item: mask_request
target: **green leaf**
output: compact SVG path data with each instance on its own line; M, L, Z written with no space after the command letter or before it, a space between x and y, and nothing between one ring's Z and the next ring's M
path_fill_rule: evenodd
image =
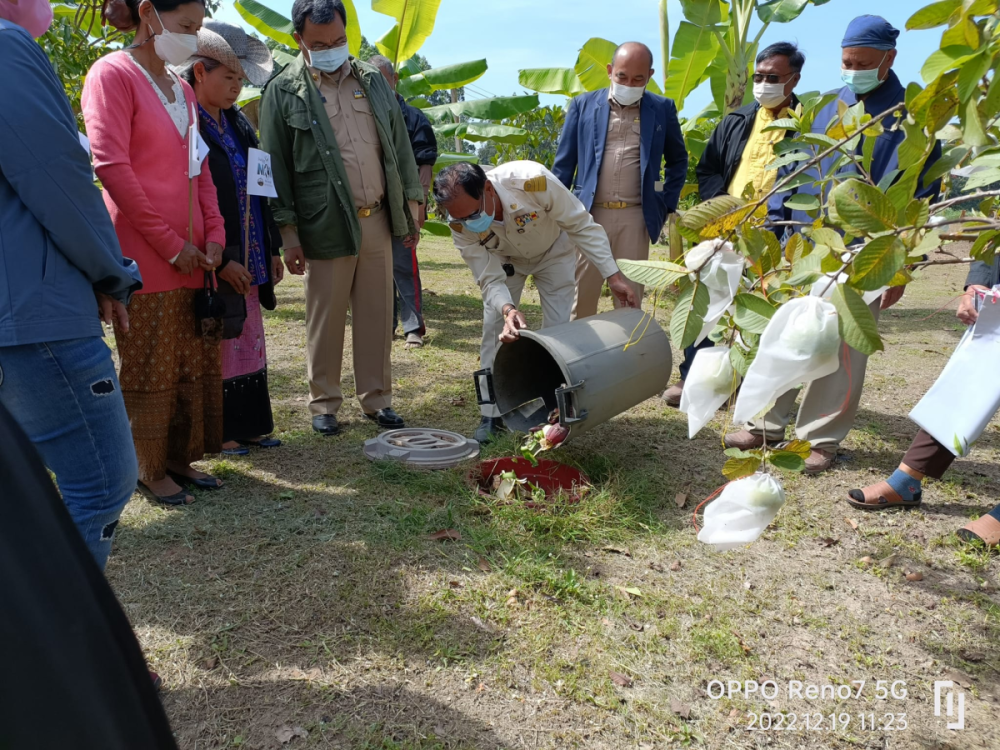
M453 89L461 88L479 79L488 69L487 60L481 59L452 65L429 69L405 78L401 78L397 87L397 92L405 99L428 94L438 90Z
M780 451L770 452L767 457L769 463L778 468L798 472L804 471L805 467L805 462L803 457L795 453L779 450Z
M771 22L786 23L796 19L808 3L808 0L770 0L757 5L757 13L760 20L766 24Z
M966 46L952 46L933 52L926 60L921 70L921 75L924 81L929 84L947 71L956 69L974 56L974 51Z
M784 131L797 131L799 128L799 124L796 120L789 118L783 118L774 121L769 125L763 128L761 132Z
M935 132L945 125L957 109L959 102L956 85L959 73L956 69L937 78L925 88L911 97L911 93L916 92L920 88L913 85L907 88L906 100L909 113L917 123L926 126L931 132Z
M434 175L446 167L456 163L468 162L473 164L478 163L478 157L474 154L462 154L450 152L440 152L433 168Z
M831 199L841 220L863 233L874 233L895 229L898 215L898 211L888 198L878 189L856 179L849 179L832 190Z
M753 294L737 294L734 299L735 307L734 319L738 328L746 332L759 334L763 333L777 309L769 302L763 298Z
M255 0L236 0L234 7L243 19L255 29L273 40L290 47L296 50L297 44L293 37L294 29L292 21Z
M922 127L911 121L907 118L903 120L901 125L906 137L899 147L898 152L899 169L904 170L914 164L924 156L926 150L928 139ZM866 139L865 146L870 141L874 142L875 139Z
M709 28L682 21L673 42L672 57L668 65L664 94L675 101L678 111L682 110L686 96L708 77L708 68L720 53L718 40Z
M731 458L763 458L763 451L759 450L753 450L747 451L737 448L731 448L724 450L724 455Z
M588 40L580 50L574 70L583 89L587 91L595 91L601 89L606 89L609 85L608 67L612 62L613 55L619 45L605 39L595 37ZM647 83L647 89L656 94L662 93L655 80L651 79Z
M921 256L935 251L942 245L941 232L935 229L931 229L926 231L918 244L913 251L914 255Z
M791 453L799 456L804 459L806 459L811 455L812 447L809 441L795 439L782 446L782 451Z
M793 151L780 156L766 166L766 170L775 170L785 165L797 162L809 160L813 156L807 152L799 151Z
M835 230L829 227L817 227L819 228L810 229L806 232L815 244L826 246L838 252L838 254L846 251L846 247L842 235Z
M427 220L423 226L423 230L432 235L442 237L451 237L451 230L447 223L434 220Z
M741 378L745 378L750 365L755 357L758 349L755 347L749 351L744 351L738 346L733 346L730 350L729 357L735 371L739 374Z
M806 211L818 209L820 205L818 196L809 194L795 194L785 200L784 205L788 208L795 210Z
M710 223L744 206L745 202L741 199L727 194L724 194L703 202L684 212L680 218L678 224L679 229L690 239L696 242L700 240L700 230Z
M958 82L958 93L960 102L966 102L978 91L978 87L981 81L993 65L993 56L987 48L983 48L980 52L961 66Z
M261 89L250 85L244 85L236 102L241 108L250 102L253 101L259 100L261 95Z
M944 153L939 160L930 166L924 178L925 184L928 184L949 173L954 169L969 152L969 148L965 146L955 146Z
M953 13L961 7L963 0L945 0L933 3L922 8L912 15L906 22L906 30L912 30L931 29L948 23L949 19Z
M886 192L900 174L900 169L893 169L886 173L878 183L877 187L879 191Z
M838 312L838 325L841 337L848 345L860 352L869 356L884 348L878 333L876 321L871 311L857 291L845 284L836 284L831 299Z
M701 26L709 26L720 23L723 19L722 7L719 0L680 0L683 14L686 19L693 24Z
M519 70L519 83L527 89L541 93L572 96L587 92L574 70L567 68L536 68Z
M495 120L502 120L536 108L540 103L536 94L517 96L489 98L440 105L422 110L425 115L433 121L438 121L456 116L463 116L476 119Z
M416 54L426 40L433 32L439 7L441 0L372 0L371 7L374 11L394 18L397 22L385 35L376 42L377 49L396 65Z
M709 305L710 297L707 287L698 281L685 285L678 299L671 318L670 325L671 337L678 348L683 349L693 344L704 325L704 319Z
M684 267L677 264L665 261L642 261L619 259L618 264L619 270L631 281L653 289L660 289L668 287L688 275L688 270Z
M804 257L793 265L792 272L787 281L788 285L795 286L812 285L821 275L823 259L829 255L829 248L826 253L818 252L814 252Z
M458 137L473 142L491 141L496 143L518 145L524 143L528 136L528 131L522 128L490 123L478 122L465 122L463 123L450 123L434 127L435 134L444 138L451 138Z
M902 212L915 195L924 160L922 159L905 170L901 178L888 189L886 195L897 211Z
M874 153L874 149L877 142L877 138L865 138L862 147L862 165L865 171L870 173Z
M851 266L849 284L854 287L866 291L873 291L887 285L904 264L906 259L906 249L901 240L893 235L884 235L871 240L855 257Z
M965 191L971 191L994 183L1000 181L1000 168L991 168L976 172L968 179L965 185Z
M980 117L977 106L977 102L975 98L971 98L967 103L962 114L962 125L964 133L964 144L973 147L979 147L988 145L990 141L985 132Z
M970 249L969 254L975 260L983 261L988 263L992 261L995 253L997 242L997 237L1000 236L1000 231L996 230L987 230L979 235Z
M754 457L748 458L734 458L727 460L722 469L722 474L730 481L734 481L741 478L752 476L760 467L762 463L762 459Z
M913 199L906 207L904 211L904 217L907 224L919 228L925 227L929 219L929 199Z

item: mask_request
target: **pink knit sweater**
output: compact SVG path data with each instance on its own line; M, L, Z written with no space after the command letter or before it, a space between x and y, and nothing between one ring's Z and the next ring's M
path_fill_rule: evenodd
M182 274L169 261L182 251L188 236L188 138L182 138L149 82L125 52L119 50L98 60L87 74L82 97L83 112L92 148L96 173L104 188L104 197L125 256L137 261L144 284L140 293L155 293L184 288L200 288L204 282L204 273ZM225 225L218 208L216 192L206 160L194 184L193 244L203 251L208 241L226 246ZM188 83L181 81L189 108L197 109L195 96Z

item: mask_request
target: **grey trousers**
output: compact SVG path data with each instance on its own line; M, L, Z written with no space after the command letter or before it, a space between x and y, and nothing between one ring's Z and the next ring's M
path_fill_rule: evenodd
M423 337L426 331L422 313L422 292L416 250L408 249L401 238L392 237L393 279L395 284L393 330L395 330L401 315L404 334L416 333Z

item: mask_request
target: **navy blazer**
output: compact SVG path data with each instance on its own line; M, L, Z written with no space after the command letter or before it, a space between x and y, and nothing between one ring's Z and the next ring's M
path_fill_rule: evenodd
M640 102L640 156L643 214L651 241L657 242L669 212L675 211L686 179L688 158L674 102L670 99L646 91ZM602 89L577 96L569 105L552 171L567 188L571 188L589 211L592 207L605 148L610 114L609 89Z

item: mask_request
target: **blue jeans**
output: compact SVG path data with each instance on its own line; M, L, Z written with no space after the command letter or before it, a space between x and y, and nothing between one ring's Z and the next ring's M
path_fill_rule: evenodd
M138 468L129 422L109 349L101 338L91 337L57 342L0 347L0 400L32 441L46 465L54 474L64 502L91 552L102 569L107 562L115 530L122 510L136 488Z

